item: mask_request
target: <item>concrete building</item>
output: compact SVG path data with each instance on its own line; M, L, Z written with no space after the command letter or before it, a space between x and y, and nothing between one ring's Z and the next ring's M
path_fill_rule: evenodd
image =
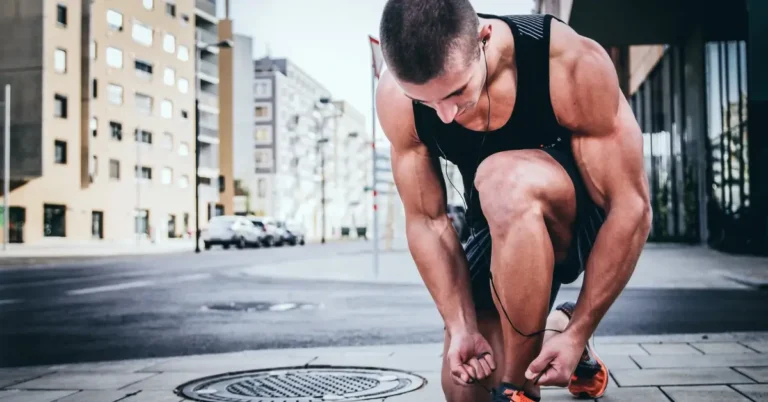
M194 77L196 37L215 26L210 0L143 0L117 2L102 0L33 1L9 0L0 9L0 32L5 39L0 46L0 84L10 83L13 87L11 122L12 138L11 150L10 241L30 243L91 240L134 241L135 233L158 241L194 233L194 144L195 94L200 86L205 112L215 116L218 105L215 88L217 72L204 54L200 82ZM205 175L214 184L218 177L215 153L209 150L201 160L212 171ZM216 145L216 127L208 126L202 137L211 148Z
M764 254L768 252L768 168L768 92L768 33L765 22L768 17L768 1L754 0L700 2L694 1L632 0L605 2L586 0L536 0L535 11L559 16L578 32L601 43L613 58L622 87L644 132L646 161L654 212L651 240L703 243L725 251Z
M252 38L244 35L234 35L233 72L233 102L232 106L233 148L233 169L235 188L234 214L245 214L250 211L249 204L252 196L256 195L257 187L254 154L255 145L254 90L254 73L252 52L253 42Z

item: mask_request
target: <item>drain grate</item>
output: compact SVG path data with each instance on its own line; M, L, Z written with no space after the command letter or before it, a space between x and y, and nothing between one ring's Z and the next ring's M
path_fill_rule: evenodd
M394 370L370 368L317 366L296 368L274 369L224 374L195 380L180 386L176 390L177 394L191 400L205 402L314 402L337 401L355 401L384 398L417 390L425 384L424 378L410 373Z

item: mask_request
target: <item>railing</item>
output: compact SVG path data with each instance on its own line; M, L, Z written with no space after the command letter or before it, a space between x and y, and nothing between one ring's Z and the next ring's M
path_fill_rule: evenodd
M200 135L203 136L218 139L218 129L211 128L205 127L201 124L200 131Z
M205 45L214 45L219 42L218 38L218 34L208 31L204 29L197 28L196 30L197 40L201 42Z
M215 16L216 14L216 2L213 0L196 0L196 7L201 10L211 15Z
M214 94L201 90L198 94L199 99L201 104L213 107L217 109L219 108L219 99L217 94Z
M199 72L218 79L219 71L218 66L214 63L205 60L201 60L199 64L200 71Z
M200 159L200 166L204 168L214 169L218 169L218 159L212 153L206 152L201 152Z
M218 116L201 112L200 115L200 124L201 128L208 128L212 130L218 131Z

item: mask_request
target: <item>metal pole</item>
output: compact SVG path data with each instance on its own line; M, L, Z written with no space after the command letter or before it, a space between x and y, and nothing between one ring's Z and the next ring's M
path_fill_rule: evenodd
M10 186L10 118L11 96L11 88L10 84L6 84L5 89L5 96L4 100L5 104L5 117L4 132L5 136L4 143L4 203L3 217L4 233L3 250L6 250L9 242L9 221L10 217L9 208Z
M200 253L200 237L201 233L199 216L200 212L199 207L199 193L200 179L199 175L200 155L200 140L199 142L200 128L199 93L200 85L198 74L201 53L196 39L195 48L195 69L194 73L195 87L195 129L194 133L195 153L195 166L194 170L195 176L195 253Z
M376 119L375 96L375 66L374 64L371 74L371 88L372 110L372 186L373 208L373 216L374 220L373 229L373 244L374 248L373 252L374 264L374 277L378 277L379 267L379 243L378 245L379 233L378 211L377 202L377 196L376 151Z
M325 172L325 160L324 143L321 143L317 146L320 153L321 161L321 201L322 217L321 240L321 244L325 244L326 240L325 236L326 224L326 204L325 185L326 181ZM323 138L325 125L324 123L322 127L323 132L321 135L321 139Z
M136 152L136 200L135 215L136 219L135 224L137 227L134 229L139 229L138 223L142 217L140 213L140 190L143 171L141 166L140 157L141 135L139 126L137 127L135 132ZM139 230L136 230L136 243L137 247L140 246L141 234Z

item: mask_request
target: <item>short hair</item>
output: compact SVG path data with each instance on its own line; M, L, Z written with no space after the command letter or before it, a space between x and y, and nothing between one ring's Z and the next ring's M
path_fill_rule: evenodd
M453 54L464 58L464 62L468 63L480 57L480 49L476 40L479 23L478 16L469 0L388 0L384 8L380 24L380 36L382 51L388 67L398 79L417 85L423 84L443 74L450 58Z

